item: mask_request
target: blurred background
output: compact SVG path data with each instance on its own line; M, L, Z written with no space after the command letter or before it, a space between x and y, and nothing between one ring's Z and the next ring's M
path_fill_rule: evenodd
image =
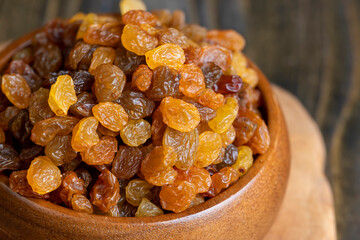
M186 13L187 22L198 23L209 28L234 29L244 35L248 42L245 52L259 66L272 82L288 90L298 97L318 124L323 134L327 149L327 157L326 174L331 183L335 198L338 238L342 240L350 240L359 239L360 233L360 87L360 0L354 0L274 0L268 1L254 0L144 0L149 10L167 8L172 10L181 9ZM118 0L0 0L0 42L14 39L42 25L52 18L59 17L67 18L79 11L86 12L118 12Z

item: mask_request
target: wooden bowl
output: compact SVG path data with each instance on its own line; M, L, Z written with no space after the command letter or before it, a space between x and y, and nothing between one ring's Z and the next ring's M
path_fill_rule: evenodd
M258 157L246 175L219 195L203 203L178 214L173 213L155 217L137 218L122 217L118 218L84 214L51 203L43 200L26 198L12 191L8 185L8 178L0 174L0 236L4 235L8 239L86 239L176 239L249 239L254 240L261 239L267 232L271 226L279 210L287 184L290 160L289 144L287 130L279 104L267 79L255 65L250 62L252 66L258 73L260 77L259 87L263 95L266 106L266 116L271 138L271 143L267 152L263 155ZM0 69L2 69L14 53L30 44L35 33L42 29L38 30L22 37L11 44L0 54Z

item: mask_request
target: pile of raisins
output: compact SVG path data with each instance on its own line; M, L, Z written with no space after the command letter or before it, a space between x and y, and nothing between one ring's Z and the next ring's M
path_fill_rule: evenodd
M47 24L42 31L33 37L32 44L16 53L5 67L1 77L0 106L0 172L8 175L10 188L23 196L44 199L77 211L119 217L139 217L160 215L170 211L178 213L217 195L236 181L250 169L257 154L263 154L267 151L270 141L268 129L261 115L261 94L257 88L258 74L251 68L242 52L245 42L240 34L232 30L208 30L198 25L185 23L184 13L180 11L157 10L151 13L143 10L129 10L121 16L115 15L77 14L69 20L56 19Z

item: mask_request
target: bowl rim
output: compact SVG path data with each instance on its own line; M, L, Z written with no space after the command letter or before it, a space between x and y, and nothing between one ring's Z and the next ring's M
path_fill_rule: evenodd
M77 212L71 209L40 199L30 198L24 197L15 192L24 204L31 205L35 204L45 211L52 210L66 217L85 218L90 218L95 221L108 222L110 218L113 223L122 224L131 224L162 223L175 220L180 221L189 218L195 218L231 200L232 196L241 194L254 182L258 175L262 172L266 165L271 163L271 157L276 151L276 146L278 142L282 140L280 135L280 131L282 114L278 102L266 77L258 67L247 57L248 62L250 67L254 69L259 74L259 81L258 88L262 94L264 106L270 137L270 146L266 153L261 155L257 156L252 167L248 171L248 172L228 188L215 197L211 198L200 204L179 213L168 213L163 215L150 217L113 217ZM16 52L30 45L34 35L44 30L44 26L21 37L7 45L0 53L0 70L1 72L7 63ZM6 176L0 173L0 183L5 183L4 185L11 191L7 183L8 179Z

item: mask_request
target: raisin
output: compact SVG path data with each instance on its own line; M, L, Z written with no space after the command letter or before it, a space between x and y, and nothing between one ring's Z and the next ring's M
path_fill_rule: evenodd
M48 143L45 148L45 155L51 159L55 165L60 166L64 164L69 162L77 157L77 153L72 149L71 144L71 138L70 134L65 136L57 136Z
M33 67L35 70L40 76L40 77L44 77L50 73L51 72L55 72L59 70L62 65L62 56L61 49L57 45L50 43L46 43L48 44L36 46L34 52L34 60Z
M195 198L193 198L190 204L189 208L200 204L206 201L205 200L205 199L202 195L198 194L197 194Z
M182 48L187 48L189 44L187 37L181 32L174 28L169 28L159 32L158 37L159 35L159 44L171 43L179 46Z
M71 206L73 210L77 211L91 214L92 212L93 214L93 208L90 201L84 195L78 194L74 194L72 198L71 199Z
M28 169L32 160L36 157L42 155L44 155L44 147L34 144L32 144L32 145L28 147L24 147L21 149L19 157L22 163L21 168L24 169Z
M196 156L199 138L197 130L193 130L189 132L181 132L171 128L167 127L164 134L163 141L163 146L171 147L177 153L177 157L175 162L175 166L180 169L187 169L193 165Z
M158 24L158 20L156 16L149 12L142 10L129 10L131 11L127 11L123 16L122 14L122 22L125 24L136 24L134 25L148 24L152 26L154 26Z
M198 98L198 102L204 106L215 110L216 109L217 109L225 104L225 96L219 93L215 93L212 89L208 89L208 87Z
M91 62L91 64L89 68L89 72L92 73L96 68L98 66L102 64L112 64L114 61L116 54L115 56L115 51L113 48L109 47L99 47L94 51L93 56Z
M121 41L124 47L129 51L134 53L138 55L144 55L149 51L153 49L158 45L158 41L156 37L149 34L139 26L138 25L130 24L126 24L123 30L121 37Z
M125 203L119 206L118 205L119 212L119 216L122 217L134 217L137 210L138 209L134 206L126 202Z
M253 153L250 147L246 146L241 146L239 147L238 148L238 156L235 163L231 166L233 168L238 171L240 176L243 176L253 164Z
M225 152L225 148L222 148L218 156L212 163L213 164L218 164L222 162L224 158Z
M179 90L185 95L193 98L197 96L202 92L205 90L205 85L204 76L201 70L197 65L193 64L186 64L184 65L183 65L179 72L180 72L181 76L179 83Z
M171 12L167 9L161 9L157 10L152 10L151 13L156 16L159 21L161 25L166 26L168 26L172 18L172 16Z
M260 91L257 89L253 89L250 85L245 82L244 81L243 86L239 92L238 91L239 102L239 106L242 111L246 111L247 109L252 110L253 110L259 107L261 95Z
M143 1L139 0L122 0L124 1L120 1L119 5L122 16L123 15L129 11L134 10L146 10L146 6Z
M143 198L135 214L136 217L147 217L163 215L164 213L161 208L160 208L154 204L146 198Z
M62 38L62 42L65 46L66 47L70 47L75 45L76 41L76 35L79 28L82 22L82 21L77 20L67 24L65 26Z
M132 85L133 87L138 89L143 92L149 89L153 75L153 73L146 65L142 64L138 66L132 76Z
M147 97L156 101L160 101L164 98L168 96L177 97L181 96L179 90L179 80L181 75L179 75L177 71L169 67L165 66L159 66L153 70L153 74L152 83L149 89L145 93Z
M247 144L252 150L254 154L264 154L267 150L269 148L270 142L270 137L268 128L265 122L261 119L262 118L253 112L249 111L244 112L240 111L239 112L239 117L248 117L249 119L257 124L257 127L253 135L247 143Z
M182 100L169 97L165 97L162 101L160 105L160 110L162 114L164 123L170 127L182 132L188 132L195 129L198 124L199 124L200 120L200 116L199 112L195 106Z
M167 44L163 44L156 48L152 50L146 52L145 56L146 58L146 62L150 69L154 70L157 67L162 66L164 65L177 70L181 68L185 61L185 57L183 49L177 45L176 44L166 43Z
M165 186L163 186L161 191L160 193L160 197L162 208L168 210L178 213L183 211L187 209L190 205L193 198L195 198L196 194L196 188L193 184L186 181L180 181L173 184Z
M31 134L31 140L38 145L45 146L56 136L62 136L70 134L75 125L78 123L79 119L70 116L66 116L64 117L56 117L48 118L44 120L37 122L32 129Z
M86 15L77 15L73 16L72 21L78 20L78 19L82 20L82 22L79 28L76 36L76 40L81 39L83 38L85 33L90 25L94 24L98 22L99 22L99 16L93 13L90 13Z
M26 63L22 60L14 60L10 62L8 69L8 73L11 74L17 74L21 75L25 79L29 86L31 90L31 92L33 92L40 88L42 84L42 80L35 72L31 67L31 66Z
M217 159L219 155L222 148L222 140L220 134L210 131L206 131L202 133L201 133L199 137L199 144L198 146L196 159L194 165L194 166L199 167L204 167L208 166Z
M144 157L143 153L140 149L135 147L131 147L123 145L124 146L119 146L119 149L116 155L112 164L112 167L111 172L119 179L128 179L133 177L140 169L141 163Z
M238 148L232 144L229 144L225 149L225 153L223 159L223 160L221 163L217 164L217 168L220 169L231 166L235 163L238 158Z
M85 43L81 41L78 41L74 47L73 47L68 56L67 63L67 64L71 69L76 70L78 69L78 66L81 61L91 50L91 45Z
M120 135L123 142L129 146L136 147L140 145L145 143L151 136L151 127L150 123L145 120L141 119L137 120L130 120L126 126L120 131Z
M257 124L246 117L237 117L234 122L233 125L235 129L236 133L236 136L234 144L237 146L240 146L246 144L254 134L257 128Z
M237 75L241 76L241 73L243 73L247 67L248 65L247 59L243 53L239 51L234 51L233 54L231 66L228 70L227 72L228 74Z
M92 108L96 105L96 97L92 93L84 92L78 95L77 96L77 102L71 106L69 110L71 114L75 116L80 118L85 117L89 117L93 116L92 112Z
M127 50L122 46L121 46L117 48L115 52L116 56L114 61L114 65L118 66L126 75L131 74L132 74L139 65L145 62L145 60L144 56L140 56L132 52Z
M108 101L113 101L117 99L121 94L123 90L126 80L125 76L121 69L111 64L102 64L97 67L94 72L95 79L94 88L94 92L99 102Z
M228 188L231 184L238 180L239 176L239 175L238 171L231 167L224 167L226 168L222 168L219 172L214 174L212 177L212 182L214 190L214 194L216 195L220 193L222 189Z
M246 68L239 74L241 78L242 78L244 82L248 83L250 86L255 87L256 87L259 81L259 77L257 72L254 69L250 68Z
M84 118L79 121L73 129L72 134L72 138L71 143L72 147L75 151L80 152L84 151L89 148L97 144L100 140L98 135L96 131L97 130L98 122L94 117L87 117L89 118Z
M95 118L105 127L111 130L112 131L117 132L123 129L127 123L128 121L128 115L125 111L123 107L119 104L111 102L101 102L93 107L92 110L93 113Z
M119 135L119 131L117 132L112 131L109 129L100 124L99 124L97 129L98 133L99 133L104 136L118 137L117 136Z
M82 194L82 195L86 194L86 188L83 180L79 178L78 177L75 172L71 171L64 174L62 182L60 186L60 190L59 194L61 199L67 206L71 206L71 201L74 194Z
M32 127L31 123L29 119L29 115L28 111L23 109L24 110L19 111L17 115L9 121L9 130L12 134L19 142L22 145L29 145L31 132Z
M232 51L242 51L245 45L245 40L240 34L233 30L212 30L207 32L206 37L206 41L212 44L219 45L228 49Z
M150 191L154 186L144 180L140 179L134 179L130 181L126 187L126 201L134 206L139 206L143 198L150 193Z
M202 42L205 38L207 33L207 29L206 28L196 24L186 24L185 26L181 28L181 32L187 36L190 39L195 42Z
M5 133L1 127L0 130L0 144L1 144L5 143L6 139Z
M141 164L141 172L144 176L147 181L152 184L157 186L161 186L166 184L170 184L174 182L177 175L177 173L172 167L174 166L176 159L176 154L171 148L164 146L156 146L145 158Z
M215 132L221 134L228 130L234 121L238 113L238 108L239 110L237 98L230 97L226 99L226 103L222 106L217 109L217 113L215 118L214 118L208 122L209 127Z
M4 111L10 104L9 100L7 98L3 92L1 90L0 92L0 112ZM2 81L0 78L0 85Z
M213 109L202 105L196 102L195 99L190 98L186 97L183 97L182 100L183 100L194 105L198 110L201 118L201 121L203 121L207 122L212 119L216 116L216 110Z
M70 75L60 75L57 79L57 81L51 86L48 103L52 111L58 116L66 116L70 106L77 102L77 99L74 87L74 83Z
M215 92L224 94L231 93L235 93L239 92L242 86L242 82L241 78L237 75L222 75L218 82L214 85L214 88Z
M92 176L89 171L84 168L79 168L75 170L76 173L78 177L84 181L84 184L86 188L89 186L92 180Z
M0 172L7 169L10 170L17 170L21 165L21 163L18 152L10 145L5 143L1 144L0 145Z
M26 63L29 64L33 62L34 58L33 51L31 46L27 47L26 47L20 50L13 55L11 59L14 60L21 60Z
M23 196L28 197L44 199L48 199L49 198L49 194L40 194L33 191L27 180L27 170L23 170L19 171L16 171L12 172L9 178L9 185L10 187L13 191L18 193Z
M166 128L166 124L163 121L162 113L161 112L159 106L154 112L152 116L151 134L152 136L152 143L157 146L160 145L162 145L162 141L164 133Z
M66 24L64 20L60 19L54 19L46 24L45 29L44 29L48 38L48 39L57 44L60 45L62 44L62 38L64 33L65 25Z
M120 191L119 184L116 178L110 171L106 170L104 170L99 176L93 187L90 193L91 201L92 204L96 206L104 212L106 212L110 210L110 208L116 205L120 198Z
M116 139L112 137L106 136L105 136L101 138L99 142L81 153L82 160L89 165L95 165L110 164L113 160L117 151L118 145L118 143Z
M51 159L45 156L39 156L32 161L30 166L27 172L27 179L29 184L34 192L41 194L45 194L53 191L58 188L61 184L61 173L58 167L52 163Z
M151 115L155 107L155 102L152 100L146 97L143 93L125 88L122 94L115 102L120 104L125 110L129 117L129 118L134 120L141 119L147 117Z
M183 11L179 10L175 10L173 13L172 18L169 24L170 27L175 27L173 28L181 29L185 24L185 13Z
M192 166L189 169L185 170L177 170L178 174L176 180L177 181L187 181L191 183L195 186L195 189L196 193L202 193L208 191L211 185L211 177L209 173L206 169L202 168L199 168Z
M67 163L64 163L61 167L62 172L74 171L80 164L82 161L80 156L78 155L76 158L71 161Z
M71 76L74 82L74 87L76 94L78 94L91 90L92 87L94 82L95 81L93 76L87 71L83 70L79 70L79 71L72 72L71 71L69 75Z
M236 135L236 131L233 125L229 125L231 126L224 132L220 134L223 142L223 147L225 148L230 144L231 144L235 141Z
M231 51L225 48L218 46L206 46L202 48L200 55L200 59L201 63L205 63L212 62L218 66L224 71L226 71L231 65L232 54Z
M22 109L27 108L29 105L29 100L31 92L31 90L28 84L25 79L21 75L17 74L6 74L2 76L1 89L11 103L15 105L17 108Z
M50 95L50 90L43 88L39 88L39 90L38 90L31 95L30 100L28 111L29 111L29 118L32 124L34 125L38 122L54 116L55 115L53 111L51 109L48 103L49 93Z
M89 26L86 31L83 37L84 42L94 45L95 44L106 46L116 46L121 40L122 24L119 22L113 21L115 22L106 22L94 24Z
M201 65L201 69L204 75L206 86L208 88L212 88L221 77L223 73L222 69L214 63L212 62L207 62Z

